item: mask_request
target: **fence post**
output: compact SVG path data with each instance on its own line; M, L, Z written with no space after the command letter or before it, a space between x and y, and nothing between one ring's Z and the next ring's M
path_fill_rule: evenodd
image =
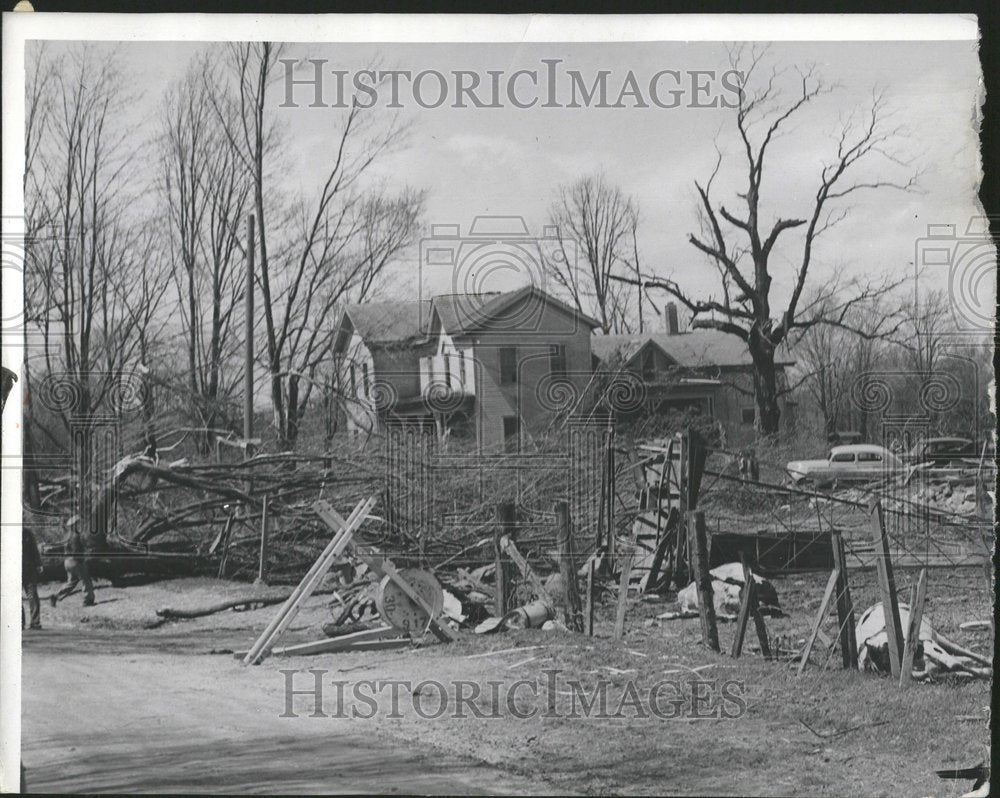
M557 521L556 538L560 570L565 586L566 595L565 616L566 627L573 631L580 632L584 631L581 603L577 585L577 577L575 557L572 536L572 525L567 502L561 501L555 503Z
M843 668L857 670L858 664L858 654L855 624L855 616L849 587L845 545L840 531L836 529L831 529L831 545L835 568L840 574L837 590L837 611Z
M514 567L513 563L503 550L500 541L505 536L512 541L516 540L515 506L511 503L502 503L497 506L497 514L499 523L494 533L495 569L495 583L496 587L495 606L495 613L496 617L502 617L512 609L510 600L513 592L514 578Z
M689 546L694 563L699 595L699 613L701 622L703 643L715 652L720 651L714 604L714 593L708 559L707 533L703 511L694 511L691 525L694 537L693 545Z
M261 533L259 559L258 581L264 582L266 578L266 561L267 557L269 525L268 504L268 495L263 496L261 524Z
M872 534L875 545L876 562L880 588L882 596L883 612L888 641L891 672L894 679L899 680L900 676L903 645L903 638L895 585L884 518L883 508L878 500L874 500L869 507Z

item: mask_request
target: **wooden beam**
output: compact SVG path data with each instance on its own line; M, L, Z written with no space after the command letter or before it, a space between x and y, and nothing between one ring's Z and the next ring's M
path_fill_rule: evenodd
M567 502L559 501L555 503L556 525L556 540L560 571L565 585L566 597L564 620L569 630L583 633L584 629L582 609L577 583L577 569L573 544L572 523Z
M740 608L738 613L736 630L730 653L732 658L739 658L741 654L745 635L751 612L751 607L754 590L751 577L750 581L745 581L741 601Z
M219 579L224 579L228 558L230 542L232 535L232 528L234 521L234 514L230 513L227 519L223 534L221 559L219 563L218 576Z
M524 580L530 584L537 597L552 606L552 601L539 577L534 571L526 558L522 555L513 541L505 535L500 537L499 544L501 551L510 558L521 573Z
M345 523L342 518L335 527L337 533L311 567L276 615L250 649L243 661L243 665L258 664L291 622L301 605L309 596L329 569L335 559L343 552L351 538L354 528L367 514L376 501L374 496L365 501L358 503ZM326 510L333 511L326 502L317 502L313 508L322 519Z
M622 568L619 586L618 599L616 611L616 617L613 635L615 640L619 640L623 638L628 599L629 578L635 551L635 540L623 556L621 564Z
M262 503L261 532L259 559L258 580L264 582L266 578L266 570L268 539L268 525L269 519L268 508L269 504L268 497L265 493Z
M874 500L869 507L871 531L875 546L876 564L882 600L892 676L896 680L900 679L903 638L895 585L882 505L880 501Z
M516 540L515 507L512 503L502 503L497 506L498 527L494 530L495 580L496 584L494 614L501 618L512 609L513 581L514 574L513 565L500 546L501 537L506 537L510 540Z
M899 685L902 689L911 682L913 662L916 649L919 644L919 632L926 595L927 570L922 568L916 584L912 586L909 613L909 619L900 668Z
M699 595L699 613L704 644L713 651L720 651L714 603L714 594L711 575L708 563L708 554L707 533L703 511L695 511L692 515L692 526L694 538L692 550Z
M383 626L378 628L365 630L330 638L278 648L272 651L273 656L287 656L306 655L351 650L358 644L384 640L389 637L399 638L399 632L391 626ZM407 638L406 643L410 642Z
M584 614L584 632L587 636L592 637L594 632L594 592L595 562L595 555L588 560L587 569L586 592L586 604Z
M734 658L738 658L741 653L749 618L753 618L762 654L766 659L770 659L771 653L767 629L759 609L759 600L756 583L751 570L746 561L745 555L740 554L744 577L744 588L737 623L737 628L730 655Z
M812 630L802 654L797 672L800 676L805 668L812 649L821 631L821 626L825 618L830 602L840 578L839 570L834 569L831 573L813 625Z
M840 579L836 589L837 593L836 603L838 616L839 636L843 668L848 669L858 670L858 652L856 636L856 626L855 615L849 586L845 544L840 531L836 529L831 529L831 547L834 559L835 567L840 572Z

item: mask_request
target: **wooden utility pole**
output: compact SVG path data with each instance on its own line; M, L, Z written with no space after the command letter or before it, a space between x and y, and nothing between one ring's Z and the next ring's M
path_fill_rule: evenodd
M245 377L244 422L243 436L245 445L245 455L248 459L252 454L250 441L253 437L253 391L254 379L253 370L254 348L253 332L254 324L255 218L252 213L247 220L247 249L245 301Z
M568 503L560 500L555 505L555 510L557 521L556 538L560 570L565 586L566 597L564 622L569 630L583 633L584 629L582 608L577 583L577 571L572 536L572 529Z

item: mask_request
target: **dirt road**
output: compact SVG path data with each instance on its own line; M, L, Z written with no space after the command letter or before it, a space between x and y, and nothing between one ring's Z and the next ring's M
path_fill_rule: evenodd
M547 786L512 776L483 764L422 749L417 741L402 747L374 724L324 718L278 718L283 710L283 678L274 667L245 669L225 655L207 656L191 652L207 651L209 638L158 636L152 644L149 635L59 630L29 635L24 640L22 753L29 792L197 792L255 793L384 792L472 794L540 792Z

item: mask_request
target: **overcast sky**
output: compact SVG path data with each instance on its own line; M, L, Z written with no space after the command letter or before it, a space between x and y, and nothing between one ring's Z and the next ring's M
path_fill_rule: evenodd
M715 162L715 142L725 157L715 196L733 210L740 208L735 193L745 182L733 111L722 108L516 108L505 102L503 108L420 108L404 90L402 116L411 126L406 143L380 161L373 178L427 190L427 224L460 224L464 233L478 214L520 215L539 233L558 185L598 172L636 198L641 210L640 244L644 262L657 273L674 278L696 295L717 291L715 274L686 239L696 229L694 180L706 180ZM975 209L979 172L977 112L980 72L975 41L773 44L766 63L791 67L814 65L819 76L840 88L816 101L771 148L762 199L763 217L802 216L815 193L820 166L835 153L835 136L844 118L870 101L872 88L883 90L896 122L909 132L895 152L923 172L919 195L887 190L855 195L850 217L825 237L814 254L818 272L860 275L913 269L915 243L931 224L957 224L962 231ZM605 44L312 44L291 46L289 57L328 59L328 68L354 72L370 65L414 71L503 70L506 76L519 69L544 70L543 59L561 59L560 70L576 69L590 80L601 69L612 70L608 83L617 90L631 69L642 84L660 70L724 70L728 67L725 43L664 43ZM332 108L279 108L284 91L274 90L273 109L295 134L290 143L287 185L310 191L329 158L345 111ZM150 127L164 91L201 48L225 45L150 43L121 44L125 64L143 97L131 110L141 127ZM779 287L801 254L800 239L791 234L772 258ZM408 253L392 292L405 297L416 286L416 249ZM893 164L875 160L857 178L901 176ZM446 274L430 281L431 292L449 290ZM303 106L311 99L310 89L298 89ZM945 280L943 270L932 279Z

